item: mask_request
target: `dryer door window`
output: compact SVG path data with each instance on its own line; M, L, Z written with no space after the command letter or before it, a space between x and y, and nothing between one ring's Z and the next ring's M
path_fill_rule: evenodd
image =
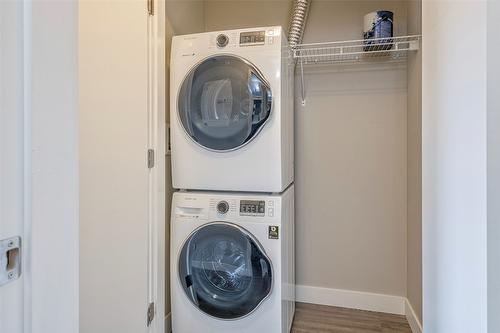
M180 281L187 296L194 306L210 316L227 320L236 319L246 316L256 309L271 292L272 284L272 270L271 263L261 247L251 234L244 229L232 224L221 222L208 224L195 231L186 241L181 251L178 264Z
M237 149L252 140L262 128L270 116L272 105L272 95L270 86L261 73L250 63L238 57L226 55L221 55L206 59L189 72L182 84L178 97L178 110L180 121L187 134L197 143L207 149L218 151L225 151Z

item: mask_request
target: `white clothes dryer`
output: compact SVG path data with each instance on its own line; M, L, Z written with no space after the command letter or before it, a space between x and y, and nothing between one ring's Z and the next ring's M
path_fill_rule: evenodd
M177 36L173 37L170 68L170 113L173 187L180 189L223 190L231 191L281 192L293 182L294 169L293 118L293 81L294 65L291 51L281 27L264 27Z
M295 306L294 247L294 188L292 184L285 192L275 195L202 192L177 192L173 194L171 228L171 277L172 331L176 333L202 332L207 333L288 333L291 328Z

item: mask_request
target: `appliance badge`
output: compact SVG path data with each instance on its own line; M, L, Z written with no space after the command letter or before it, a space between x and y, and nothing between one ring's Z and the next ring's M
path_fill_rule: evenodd
M270 239L279 239L279 227L277 226L269 226L268 237Z

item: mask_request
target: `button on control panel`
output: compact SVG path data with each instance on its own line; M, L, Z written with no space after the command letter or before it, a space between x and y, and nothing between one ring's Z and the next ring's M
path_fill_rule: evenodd
M257 200L241 200L240 203L240 215L243 216L265 216L265 201Z
M274 217L274 208L270 207L268 209L268 216L270 217Z

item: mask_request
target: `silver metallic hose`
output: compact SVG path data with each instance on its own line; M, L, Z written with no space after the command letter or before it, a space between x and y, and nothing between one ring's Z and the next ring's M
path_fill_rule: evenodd
M294 0L289 31L288 38L290 46L294 48L301 43L302 38L304 31L310 4L310 0Z

